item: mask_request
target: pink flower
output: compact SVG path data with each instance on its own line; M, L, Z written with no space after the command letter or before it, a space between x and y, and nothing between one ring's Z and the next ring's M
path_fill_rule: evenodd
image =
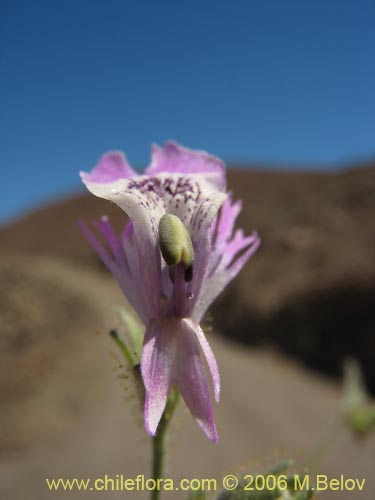
M126 212L130 219L120 236L116 235L107 217L95 223L106 241L109 252L82 223L82 228L89 241L118 282L123 292L146 326L141 362L141 370L146 392L144 415L146 431L151 435L155 434L171 388L175 384L200 427L213 442L218 442L209 389L200 352L206 357L212 380L215 398L219 402L220 381L217 363L210 346L199 324L208 307L229 282L233 279L256 250L261 242L256 234L245 237L240 229L234 232L234 223L241 209L240 201L233 203L226 192L225 167L221 160L204 152L188 150L173 142L169 142L162 148L153 145L151 164L142 176L133 171L122 153L112 152L103 156L91 173L81 173L82 181L94 195L113 201ZM185 235L191 248L173 265L167 265L166 249L162 255L164 238L168 244L175 239L183 245ZM177 224L176 229L171 228L171 233L162 234L161 218L166 214L173 215L166 220Z

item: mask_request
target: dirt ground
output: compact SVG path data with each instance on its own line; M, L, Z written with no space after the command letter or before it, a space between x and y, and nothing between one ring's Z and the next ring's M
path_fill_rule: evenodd
M107 332L119 325L114 306L124 304L124 300L111 278L99 271L88 269L63 259L33 256L25 257L7 253L0 256L0 318L1 338L0 371L1 408L0 419L0 497L9 500L29 499L34 500L73 498L148 498L147 493L101 492L48 492L44 478L93 478L119 474L129 477L149 473L150 443L144 432L141 412L134 384ZM212 477L220 481L225 473L259 473L271 463L284 458L292 458L301 463L338 412L341 386L321 376L311 374L297 364L270 352L248 348L211 334L209 338L217 357L222 377L222 400L215 410L220 437L219 446L212 445L198 429L185 407L182 403L170 431L165 475L174 479ZM375 479L373 472L375 445L373 438L365 442L358 441L344 429L340 429L331 449L322 460L318 471L333 477L343 474L351 478L367 478L364 493L323 492L319 499L350 498L374 499ZM165 493L165 498L187 498L183 493Z
M257 228L262 238L262 248L223 294L210 314L214 332L208 334L219 363L222 380L222 401L214 408L221 442L216 446L207 441L182 403L170 429L165 476L173 478L216 478L219 484L225 474L259 473L281 459L292 458L301 466L338 415L341 395L340 373L344 357L356 356L364 370L368 389L375 393L374 274L373 240L375 164L369 164L358 168L328 173L303 173L232 170L229 174L229 188L244 202L239 224L247 233ZM38 500L91 497L98 498L148 498L147 493L101 492L49 492L45 478L101 478L105 475L131 477L150 474L150 442L145 433L136 387L107 331L120 326L115 306L126 304L120 292L78 230L77 218L88 222L106 212L118 229L125 223L123 212L114 206L86 194L71 197L25 215L0 230L0 498ZM364 492L321 492L319 499L375 499L375 443L373 435L366 441L353 437L341 424L329 451L323 456L317 471L331 477L366 478ZM166 498L187 498L182 492L166 493Z

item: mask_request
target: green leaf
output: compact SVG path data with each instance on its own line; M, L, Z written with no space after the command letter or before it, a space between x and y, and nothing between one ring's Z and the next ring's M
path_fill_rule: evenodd
M131 348L133 361L133 365L138 364L141 358L143 342L144 334L144 325L140 321L134 314L127 310L123 308L118 308L117 312L121 321L125 327L128 334L130 338L131 344Z

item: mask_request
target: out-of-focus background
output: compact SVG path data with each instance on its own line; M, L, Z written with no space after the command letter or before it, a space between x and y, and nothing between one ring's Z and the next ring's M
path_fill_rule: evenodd
M90 169L104 151L123 148L132 164L140 170L149 163L149 144L172 138L193 149L204 149L224 159L229 164L229 187L244 204L238 223L248 232L257 228L262 238L262 248L216 303L205 320L213 329L208 335L218 359L223 383L222 402L215 408L221 441L218 448L207 442L182 406L171 431L167 477L220 477L229 472L258 472L279 458L293 458L302 463L339 411L342 394L342 365L347 357L359 360L369 395L375 392L374 276L375 108L375 3L371 1L312 1L163 2L2 0L0 7L0 147L0 492L8 499L66 498L67 492L49 493L43 478L149 474L149 451L135 389L107 333L119 325L115 307L126 302L76 226L79 218L89 222L105 212L119 230L124 223L124 214L116 207L82 192L77 171ZM340 498L374 498L374 439L359 439L343 427L318 469L327 475L367 479L364 492L340 492ZM90 493L86 496L119 498L124 492ZM147 498L145 493L128 493L129 498ZM327 491L320 498L333 498L337 493ZM70 493L69 498L81 498L82 493Z

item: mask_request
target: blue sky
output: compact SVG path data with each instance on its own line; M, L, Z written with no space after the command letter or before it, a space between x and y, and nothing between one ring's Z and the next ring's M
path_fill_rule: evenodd
M222 157L227 161L269 165L284 164L298 169L310 165L332 168L345 163L375 157L375 1L357 0L233 0L149 1L141 0L0 0L0 183L0 221L4 221L40 203L79 189L78 170L90 168L105 150L122 148L135 166L148 164L150 144L172 138L192 148L204 149Z

